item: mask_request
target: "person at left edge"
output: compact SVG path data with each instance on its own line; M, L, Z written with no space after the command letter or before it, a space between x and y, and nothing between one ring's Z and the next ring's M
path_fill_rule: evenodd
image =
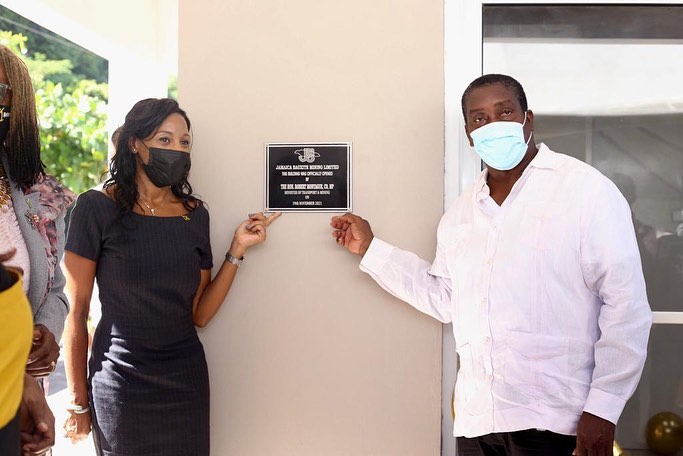
M45 172L40 156L39 128L36 111L35 94L28 70L23 61L8 48L0 45L0 245L16 249L16 253L7 265L23 270L24 288L32 309L34 324L33 343L27 364L27 372L37 378L47 377L55 368L59 353L59 344L68 310L68 302L63 291L65 281L60 265L64 249L65 216L66 210L74 200L74 194Z
M44 395L36 380L26 373L26 360L31 346L32 334L32 317L29 303L23 290L22 282L18 270L5 268L4 264L16 254L16 248L0 253L0 456L43 455L54 443L54 417L48 406Z
M106 181L102 191L92 190L80 195L71 215L66 249L65 266L68 294L72 305L65 331L65 367L72 404L64 428L73 441L82 440L92 430L96 450L102 456L209 456L209 386L206 359L195 326L205 326L218 311L231 286L246 250L266 239L266 227L280 215L253 213L235 229L228 253L215 277L211 278L212 258L209 234L209 214L205 204L193 195L188 179L192 133L189 117L173 99L146 99L135 104L115 136L115 153L111 165L111 178ZM94 335L89 365L86 370L88 339L86 326L93 281L97 278L102 315Z

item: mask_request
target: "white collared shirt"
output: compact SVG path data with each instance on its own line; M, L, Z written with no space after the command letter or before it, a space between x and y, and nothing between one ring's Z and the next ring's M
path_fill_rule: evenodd
M648 336L652 320L629 206L614 184L594 168L574 158L554 152L541 143L539 151L500 207L490 197L484 170L476 183L455 201L439 223L436 257L432 264L375 238L362 260L360 268L371 275L385 290L444 323L452 322L460 362L455 391L455 435L468 437L540 427L561 434L575 434L579 418L583 410L616 423L627 401L636 388L645 361Z

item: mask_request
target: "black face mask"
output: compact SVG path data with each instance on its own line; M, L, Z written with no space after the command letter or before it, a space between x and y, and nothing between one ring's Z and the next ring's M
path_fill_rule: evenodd
M8 133L10 120L10 115L11 107L6 105L0 105L0 144L4 143Z
M153 184L158 187L176 186L186 177L189 172L191 165L190 157L189 153L170 149L152 148L148 148L149 152L149 159L147 164L143 164L143 169Z

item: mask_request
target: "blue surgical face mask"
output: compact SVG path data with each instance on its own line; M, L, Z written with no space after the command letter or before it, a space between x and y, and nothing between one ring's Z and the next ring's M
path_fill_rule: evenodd
M474 143L475 150L480 157L489 167L503 171L510 170L519 164L523 158L526 152L528 144L534 132L531 132L528 140L524 140L524 134L523 127L527 117L525 112L524 123L505 121L492 122L481 127L471 132L470 135Z

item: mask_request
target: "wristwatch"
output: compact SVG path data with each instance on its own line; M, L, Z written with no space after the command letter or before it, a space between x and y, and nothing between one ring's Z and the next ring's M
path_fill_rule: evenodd
M244 256L243 256L239 259L233 256L228 252L227 252L225 257L226 261L237 266L240 266L244 260Z

